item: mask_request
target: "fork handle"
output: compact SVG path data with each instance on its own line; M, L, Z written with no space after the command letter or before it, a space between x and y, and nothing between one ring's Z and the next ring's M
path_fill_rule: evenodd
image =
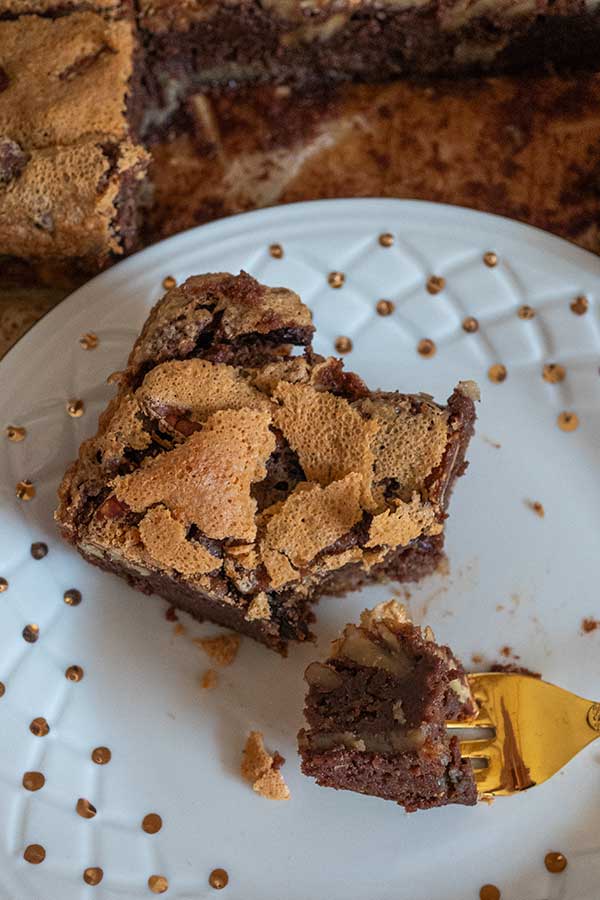
M590 727L595 731L600 732L600 703L593 703L590 707L587 714L587 721Z

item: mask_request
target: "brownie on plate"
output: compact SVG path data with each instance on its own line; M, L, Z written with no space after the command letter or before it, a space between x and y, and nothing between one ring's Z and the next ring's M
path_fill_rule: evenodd
M471 381L459 384L444 408L427 396L371 391L357 375L344 371L341 360L317 356L311 349L313 330L310 312L292 290L264 287L247 274L218 274L195 276L167 292L153 309L122 373L117 376L118 393L101 417L97 435L84 443L62 482L57 519L64 534L90 562L127 578L139 590L160 595L200 619L207 618L250 635L283 652L287 641L310 638L311 603L323 594L339 594L374 580L414 581L435 570L443 556L443 528L451 486L466 467L465 452L474 427L476 387Z
M470 761L461 759L458 738L450 737L444 723L450 720L472 719L477 711L464 670L448 647L437 644L430 628L422 629L412 624L403 607L392 600L362 614L359 625L347 625L325 663L313 662L304 675L309 686L304 711L308 727L298 734L303 773L315 778L319 785L358 792L395 801L410 811L455 803L476 804L477 790Z

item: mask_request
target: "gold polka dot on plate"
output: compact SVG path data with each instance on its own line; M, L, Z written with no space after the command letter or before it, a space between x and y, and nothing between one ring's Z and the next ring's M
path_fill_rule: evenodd
M0 593L4 592L8 590L9 584L8 580L4 577L0 577Z
M30 501L35 497L36 491L34 484L28 480L22 480L17 483L15 491L18 499L24 501Z
M78 418L82 416L85 410L85 406L83 400L79 399L72 399L68 401L67 400L66 409L69 415L74 418Z
M34 736L38 737L42 737L47 735L50 731L50 727L46 719L42 717L35 717L30 724L29 729Z
M500 900L501 896L500 890L494 885L490 884L486 884L481 887L479 894L480 900Z
M79 341L82 348L86 350L92 350L97 348L99 341L98 336L92 332L88 332L80 336Z
M93 750L91 754L91 758L93 762L99 765L103 765L108 764L111 760L112 754L109 748L105 747L98 747Z
M579 424L579 420L576 413L569 411L562 411L557 418L558 427L565 432L570 432L576 430Z
M276 259L280 259L284 257L284 252L282 247L279 243L274 243L269 246L269 253L272 257Z
M150 889L153 893L159 894L164 893L168 890L168 882L167 878L161 875L151 875L148 880L148 885Z
M381 233L378 239L380 245L386 248L392 246L394 242L394 236L390 233Z
M86 819L91 819L95 817L97 813L96 807L88 800L84 798L78 798L76 805L76 811L79 816Z
M73 682L79 682L83 679L84 675L84 671L82 667L78 665L72 665L66 669L65 673L65 677L69 680Z
M162 285L165 290L169 290L175 287L177 283L175 278L171 275L167 275L162 281Z
M420 340L417 346L417 352L422 356L426 358L431 357L435 355L436 349L435 343L431 339L425 338Z
M159 832L162 827L162 818L157 813L149 813L142 819L142 830L149 834L155 834Z
M478 332L479 326L478 320L474 317L470 316L465 318L462 323L462 327L465 332L469 333L473 333Z
M215 889L222 889L227 886L229 879L227 871L221 868L216 868L211 872L208 880L211 887Z
M94 886L98 885L102 881L104 873L102 869L98 867L89 867L84 870L83 875L83 879L85 883L89 885Z
M25 427L12 425L8 425L5 430L5 433L8 440L12 442L20 442L24 440L26 436L27 432Z
M38 639L40 630L38 624L27 624L24 628L22 632L22 636L26 642L31 643L35 643Z
M568 861L564 854L560 852L550 852L546 854L544 861L546 869L553 874L559 873L565 870L568 864Z
M531 306L527 305L523 305L518 309L517 313L519 317L524 320L529 320L535 318L535 310Z
M6 688L3 682L0 682L0 697L1 699L4 695L6 691Z
M45 784L45 776L39 772L31 771L24 773L22 781L23 786L27 791L35 792L43 788Z
M485 265L491 268L496 266L498 262L498 258L496 253L492 251L487 251L489 252L484 253L483 258Z
M395 304L391 301L386 299L380 299L376 305L376 309L377 313L381 316L387 316L393 313L395 308Z
M335 340L335 349L338 353L345 354L351 352L353 345L352 341L349 337L341 336Z
M439 293L445 288L446 282L444 278L440 276L435 275L431 275L428 279L426 285L426 289L430 294L435 295Z
M64 602L68 605L73 606L77 606L81 603L82 597L81 592L74 588L66 590L63 596Z
M507 377L507 371L505 366L499 363L491 366L488 370L488 379L494 383L501 383L505 381Z
M48 553L48 546L43 542L35 542L31 544L30 551L31 555L35 560L39 560L44 558Z
M23 855L24 859L31 864L37 865L43 862L46 856L46 852L43 846L36 844L31 844L25 848Z
M339 289L344 285L345 281L345 277L344 273L337 271L331 271L328 276L328 281L329 285L333 288Z
M577 315L582 315L587 312L589 307L589 303L588 299L584 296L580 295L573 300L570 305L570 308L573 313Z
M542 377L546 382L554 384L562 382L566 376L566 371L565 367L559 364L547 364L543 366Z

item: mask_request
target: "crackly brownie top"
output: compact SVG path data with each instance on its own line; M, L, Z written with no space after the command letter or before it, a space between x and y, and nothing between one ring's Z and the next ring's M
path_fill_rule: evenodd
M309 574L323 575L348 563L375 565L392 548L441 531L444 513L433 487L445 477L444 462L447 447L457 426L449 412L426 397L369 392L359 376L343 371L341 360L320 358L307 349L302 357L291 353L289 344L308 345L313 331L310 313L292 290L265 287L245 273L236 276L222 273L193 277L168 292L151 313L132 352L127 369L118 375L119 393L101 418L98 435L82 446L79 459L63 483L58 520L77 540L149 567L163 567L192 579L225 576L242 592L260 599L267 592L299 584ZM268 603L258 600L254 607L268 613Z
M54 145L70 145L85 137L103 134L103 139L121 139L127 136L126 105L134 45L132 23L125 20L113 21L92 12L77 12L63 17L24 16L13 20L0 21L1 72L0 85L0 137L13 139L26 150Z
M120 251L118 236L112 227L123 174L129 172L134 180L142 176L147 156L145 151L124 141L117 146L102 145L95 141L83 141L66 147L25 150L14 140L0 138L0 245L5 253L28 257L54 257L105 258L110 251Z

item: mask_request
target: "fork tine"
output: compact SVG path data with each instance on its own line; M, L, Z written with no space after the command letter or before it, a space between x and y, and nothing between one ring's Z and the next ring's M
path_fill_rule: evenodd
M494 739L487 739L462 740L460 742L460 747L461 757L466 758L483 758L492 759L493 756L498 754L499 750Z

